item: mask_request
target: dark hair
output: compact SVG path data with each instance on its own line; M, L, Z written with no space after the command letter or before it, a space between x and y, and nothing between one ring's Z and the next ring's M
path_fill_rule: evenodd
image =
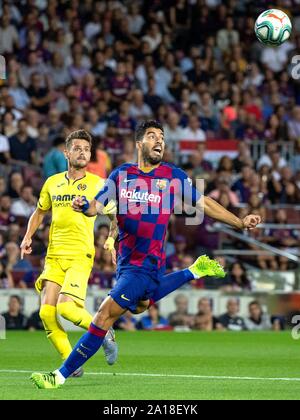
M254 305L256 305L260 307L261 310L261 306L260 303L256 300L254 300L250 302L248 306L249 308Z
M66 142L66 148L69 149L72 145L73 140L78 139L86 140L90 145L91 147L92 145L92 137L86 130L80 129L81 130L77 130L70 133L66 139L65 144Z
M53 141L53 145L52 143L53 147L61 146L59 145L65 144L65 140L63 136L57 136Z
M247 276L247 272L245 267L241 262L237 261L236 261L232 263L230 267L230 273L233 283L238 283L236 282L236 278L232 273L233 268L235 265L239 265L241 268L243 272L243 273L241 276L241 284L239 284L243 287L250 287L250 282Z
M162 124L157 121L153 120L147 120L149 121L144 121L136 128L135 133L135 138L136 142L138 142L142 140L144 136L147 129L151 128L155 128L160 129L164 134L164 130Z
M22 305L22 301L20 297L21 296L15 295L11 295L9 299L10 299L10 300L14 298L15 299L17 300L20 305Z

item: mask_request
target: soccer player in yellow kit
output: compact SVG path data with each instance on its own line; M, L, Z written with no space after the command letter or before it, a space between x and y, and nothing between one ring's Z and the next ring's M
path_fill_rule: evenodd
M82 214L72 211L72 201L78 196L90 201L103 186L104 180L93 174L86 172L86 167L90 159L92 139L89 133L84 130L73 131L67 138L65 154L68 161L68 171L59 173L48 178L42 188L36 210L29 219L27 230L21 245L21 257L32 252L32 237L43 221L45 214L52 209L52 221L49 236L49 243L43 272L36 281L36 289L41 295L40 315L48 338L64 360L68 357L72 350L67 334L57 319L57 314L83 328L88 329L92 320L92 315L86 310L84 306L88 281L93 265L95 251L94 246L94 227L95 217L89 219ZM113 364L117 357L117 345L114 339L114 333L111 329L106 336L104 351L108 364ZM81 376L82 371L75 372L74 376ZM110 249L109 244L104 247ZM108 243L112 242L110 237Z

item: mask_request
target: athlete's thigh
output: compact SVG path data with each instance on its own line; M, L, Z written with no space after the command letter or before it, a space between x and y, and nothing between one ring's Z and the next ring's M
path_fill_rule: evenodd
M43 305L48 304L46 305L56 306L61 288L61 286L54 282L46 280L44 280L43 283L43 288L41 292L41 305Z
M90 260L82 259L71 260L66 270L65 277L61 290L61 294L66 297L76 302L80 306L84 306L85 301L88 282L92 268L92 263Z
M145 296L149 283L150 279L148 274L143 270L124 269L118 273L117 277L117 281L115 285L109 294L112 299L121 307L124 309L127 309L134 313L136 311L138 303Z
M63 284L65 277L65 272L62 266L61 261L60 259L46 257L45 261L45 265L43 271L36 281L35 286L36 289L38 293L41 293L44 288L44 284L47 280L48 281L55 283L61 288Z

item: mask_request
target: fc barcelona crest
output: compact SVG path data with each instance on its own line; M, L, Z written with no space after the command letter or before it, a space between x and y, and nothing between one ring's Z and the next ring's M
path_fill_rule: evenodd
M167 186L167 180L161 179L162 180L157 180L156 183L156 187L160 190L164 190Z
M86 190L87 186L86 184L79 184L77 187L78 190L82 191Z

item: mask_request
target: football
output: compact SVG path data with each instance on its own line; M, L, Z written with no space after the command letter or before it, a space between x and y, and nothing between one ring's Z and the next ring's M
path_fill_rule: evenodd
M289 38L292 30L292 25L290 20L286 13L280 10L276 9L270 9L260 14L256 20L255 25L255 33L259 41L267 45L275 46L279 46Z

